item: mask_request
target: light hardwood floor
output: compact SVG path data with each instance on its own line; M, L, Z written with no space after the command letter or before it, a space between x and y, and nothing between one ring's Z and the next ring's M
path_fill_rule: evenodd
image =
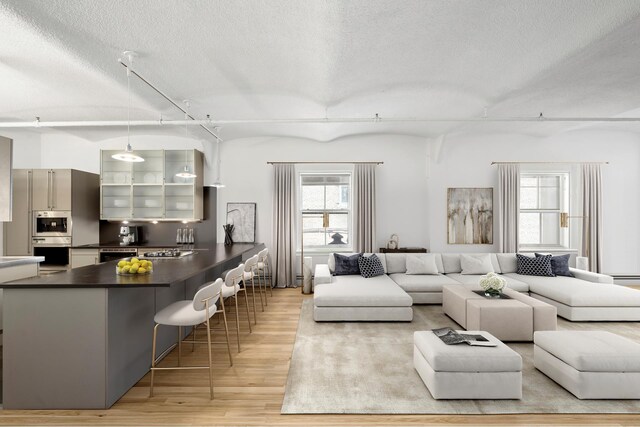
M225 346L214 344L215 366L214 388L215 400L209 400L208 381L202 371L160 372L156 378L156 389L154 398L148 398L148 374L109 410L9 411L0 411L0 425L44 424L71 425L253 425L504 425L640 425L640 415L530 415L453 416L449 415L416 416L370 415L281 415L280 411L302 300L309 297L301 295L299 289L277 289L264 313L258 312L259 322L250 336L247 332L246 317L241 325L243 350L239 355L233 347L234 366L229 368ZM184 362L198 364L205 362L206 350L203 345L192 354L188 345L183 350ZM175 350L160 365L167 366L176 362L177 354ZM224 337L219 332L214 339L218 341Z

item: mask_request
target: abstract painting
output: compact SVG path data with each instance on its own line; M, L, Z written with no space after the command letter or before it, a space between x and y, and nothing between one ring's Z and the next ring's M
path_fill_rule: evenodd
M256 203L227 203L227 216L226 223L233 225L232 238L233 242L238 243L255 243L256 211Z
M447 227L448 244L493 244L493 188L448 188L447 195Z

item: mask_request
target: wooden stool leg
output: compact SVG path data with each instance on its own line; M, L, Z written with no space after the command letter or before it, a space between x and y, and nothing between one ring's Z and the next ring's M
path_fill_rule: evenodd
M263 292L265 292L264 298L266 299L266 292L263 290L261 277L259 271L254 275L256 275L258 279L258 286L260 299L262 312L264 312L264 305L263 296Z
M195 348L196 337L197 331L197 325L193 327L192 338L192 349L191 351L193 352Z
M254 282L253 277L251 278L252 292L253 307L254 317L254 325L258 324L257 323L256 301L255 294L255 286ZM245 288L246 290L246 285Z
M178 366L181 366L181 359L182 355L181 344L181 329L183 329L179 326L177 327L178 331L178 339L177 343L178 349Z
M238 345L238 349L239 353L241 351L240 344L240 335L239 316L238 301L237 292L234 296L235 304L236 323L237 333Z
M157 330L159 326L159 324L155 324L153 332L152 349L151 373L149 397L153 397L153 388L155 371L156 359L155 361L156 353Z
M233 366L233 362L231 353L230 344L230 339L227 320L226 313L224 309L224 305L222 303L223 307L222 312L225 330L225 332L227 343L230 366Z
M269 292L271 297L273 296L272 292L273 284L273 280L271 268L269 264L265 261L265 275L266 273L267 268L269 272Z
M252 333L251 322L250 315L248 298L246 285L245 288L243 291L243 292L245 296L245 302L248 319L249 331L249 333Z
M207 335L208 349L209 377L210 387L210 397L213 401L214 398L213 383L213 376L212 353L212 349L211 334L209 314L209 310L208 301L205 302L207 319L206 320Z

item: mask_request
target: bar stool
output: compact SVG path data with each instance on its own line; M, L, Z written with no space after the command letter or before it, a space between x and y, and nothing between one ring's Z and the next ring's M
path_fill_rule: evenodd
M193 300L177 301L159 311L154 318L155 325L153 333L150 390L149 396L153 397L153 387L156 370L186 370L209 369L210 398L213 399L213 381L210 319L217 311L216 303L220 298L222 294L223 281L219 279L213 283L200 289L195 295ZM208 344L208 366L181 366L181 335L183 327L196 326L202 323L206 323L207 331L207 341L202 343ZM175 344L165 351L157 358L155 356L156 350L157 332L159 325L178 326L178 367L156 367L157 362L176 346ZM227 334L227 343L229 343Z
M243 283L245 287L248 287L250 282L252 290L253 303L254 315L254 324L258 323L257 322L256 305L255 292L256 294L254 278L256 275L258 260L258 255L254 255L245 261L245 265L243 277ZM263 301L262 292L261 282L262 281L258 280L258 284L260 296L260 300L263 313L264 311L264 305Z
M268 252L269 254L267 247L258 253L258 262L257 267L259 275L261 272L263 280L264 278L265 288L269 289L270 296L272 296L272 290L273 280L269 263L268 258ZM268 286L266 279L267 271L269 275L269 279ZM268 300L265 298L265 304L268 305ZM265 292L265 296L266 298L266 290Z
M223 305L224 303L224 298L228 298L233 297L235 302L236 325L238 342L238 351L241 352L240 343L240 327L238 303L238 292L244 292L249 328L249 333L252 333L250 316L248 299L246 289L246 287L240 287L240 282L242 281L244 272L244 264L241 264L227 273L224 280L224 285L222 289Z

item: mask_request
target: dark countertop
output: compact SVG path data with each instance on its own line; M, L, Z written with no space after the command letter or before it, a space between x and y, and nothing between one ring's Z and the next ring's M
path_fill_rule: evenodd
M237 243L230 246L219 244L199 249L204 249L186 257L170 259L153 259L153 273L145 275L116 275L116 267L117 261L77 268L63 272L40 277L20 280L0 284L0 288L94 288L157 287L167 287L174 283L182 281L222 263L232 258L238 257L247 252L261 250L265 246L261 243Z
M84 245L74 246L70 247L73 249L91 249L114 248L172 248L189 246L190 247L194 247L194 245L183 245L179 245L175 243L164 244L146 243L139 243L128 245L121 245L116 240L115 242L103 243L97 243ZM198 249L200 245L195 245ZM203 246L203 248L208 248L208 246Z

